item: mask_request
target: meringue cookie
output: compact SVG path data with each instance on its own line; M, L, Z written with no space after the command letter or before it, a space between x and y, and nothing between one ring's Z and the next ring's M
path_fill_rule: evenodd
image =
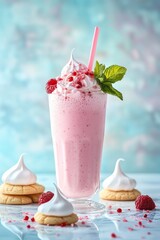
M23 153L20 157L20 158L16 165L15 165L6 171L2 176L2 182L14 185L28 185L35 184L37 179L36 175L27 168L24 162L23 155Z
M105 189L109 189L115 191L119 191L123 190L130 191L134 189L136 185L136 181L133 179L129 177L121 170L120 163L122 161L124 161L124 159L118 159L116 163L114 171L111 176L110 176L104 180L103 184L103 188Z
M40 205L38 208L38 212L44 214L44 215L53 216L67 216L72 214L74 209L73 208L72 204L60 194L60 192L55 183L54 186L55 189L53 198L49 201L45 203Z

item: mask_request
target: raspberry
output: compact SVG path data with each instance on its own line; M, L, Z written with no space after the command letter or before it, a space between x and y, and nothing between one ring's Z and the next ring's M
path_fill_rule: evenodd
M135 202L136 209L143 210L153 210L155 208L155 204L152 198L147 195L140 195L142 196L138 196Z
M121 207L120 209L119 207L117 210L118 213L121 213L122 211Z
M54 195L55 194L50 191L49 191L45 193L42 193L39 198L39 203L38 201L39 205L47 202L50 200L51 200Z
M50 79L46 84L46 91L49 95L50 94L56 89L57 85L57 80L55 79Z

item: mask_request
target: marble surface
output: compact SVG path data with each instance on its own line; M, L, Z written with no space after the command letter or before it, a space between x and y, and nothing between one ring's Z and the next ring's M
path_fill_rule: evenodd
M144 194L150 195L156 201L156 210L148 212L144 211L135 211L134 202L110 202L112 201L103 202L106 206L106 211L103 215L91 217L86 215L80 216L79 222L73 227L61 227L43 226L31 221L23 221L24 215L28 215L31 220L37 208L36 204L25 206L0 205L0 216L1 220L0 231L0 239L7 240L26 239L39 240L37 239L48 240L56 239L63 240L102 240L113 239L110 234L114 233L117 235L116 239L125 239L129 240L136 239L154 239L152 240L160 239L160 191L159 187L160 179L160 174L132 174L132 176L136 178L138 183L137 188ZM52 183L54 180L54 176L50 175L39 175L38 180L46 186L46 189L53 190ZM116 208L122 208L122 213L118 214ZM146 219L143 214L148 214ZM141 227L138 222L143 222ZM97 194L94 199L98 200ZM29 224L30 228L27 227Z

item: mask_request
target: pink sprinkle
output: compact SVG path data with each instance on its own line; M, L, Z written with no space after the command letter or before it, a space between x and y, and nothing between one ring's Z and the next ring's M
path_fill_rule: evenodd
M140 221L137 223L141 226L142 226L142 222Z
M29 219L28 215L27 217L26 215L23 219L24 221L28 221Z
M27 228L31 228L31 226L29 225L27 225Z
M119 207L117 210L118 213L121 213L122 211L121 207L120 209Z
M114 233L112 233L111 236L113 238L117 238L117 235Z
M130 231L133 231L134 229L130 227L128 227L129 232Z
M144 214L144 218L147 218L147 214Z
M151 224L152 220L151 219L148 220Z
M130 209L127 210L130 211Z
M87 216L84 217L87 219L89 219L89 217Z
M31 219L32 222L35 222L35 220L33 216Z
M80 222L83 224L85 224L85 221Z
M112 206L110 205L107 207L110 209L112 209Z
M113 211L109 211L109 214L113 214L114 212Z
M13 221L9 220L8 223L11 223Z
M148 235L151 235L151 232L147 232Z
M123 221L124 222L128 222L128 220L124 218Z

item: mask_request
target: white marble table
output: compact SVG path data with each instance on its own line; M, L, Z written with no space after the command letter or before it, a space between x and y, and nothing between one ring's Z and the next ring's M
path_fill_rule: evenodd
M156 210L148 212L144 211L136 211L134 204L134 202L114 202L108 201L103 203L106 205L106 211L103 215L94 217L83 216L76 226L72 227L62 227L42 226L30 221L24 221L23 218L26 214L31 218L35 213L37 208L36 204L25 206L0 205L0 215L1 219L0 232L0 239L5 240L14 240L19 239L34 240L38 239L47 240L95 240L120 239L125 239L129 240L136 239L150 239L156 240L160 239L160 174L132 174L131 176L135 177L138 183L137 188L144 194L150 195L156 201ZM52 182L54 181L54 177L50 175L39 175L39 182L44 184L48 190L53 190ZM123 212L119 214L116 211L118 207L122 208ZM116 234L117 238L112 238L111 236L112 232ZM143 214L148 214L146 219ZM94 197L98 201L98 195ZM30 228L27 227L29 224Z

